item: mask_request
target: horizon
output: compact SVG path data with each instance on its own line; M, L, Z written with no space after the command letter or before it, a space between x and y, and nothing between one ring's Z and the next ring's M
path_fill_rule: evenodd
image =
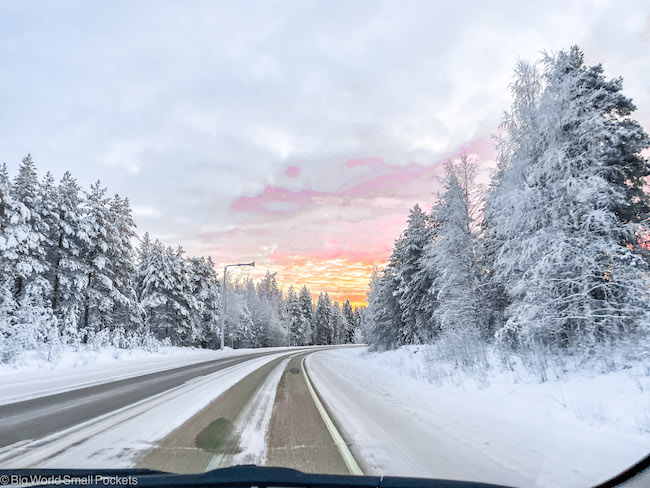
M516 59L538 60L542 50L556 51L577 44L584 50L587 64L603 63L607 78L624 77L624 91L639 108L633 117L650 130L650 58L634 55L650 41L650 15L642 2L629 2L630 10L602 4L552 2L543 6L519 5L496 10L490 5L432 5L428 2L375 2L311 4L300 2L258 3L255 9L223 2L185 4L128 2L89 7L73 3L42 4L37 8L10 1L1 7L0 59L11 77L0 77L0 90L4 111L0 156L14 175L24 155L31 152L41 177L50 170L57 179L68 169L85 189L98 178L109 191L130 199L140 236L147 231L168 246L181 246L191 256L211 256L218 270L226 263L257 261L257 269L235 271L257 279L270 269L283 287L308 285L315 296L326 289L333 299L364 306L367 285L373 266L385 264L394 242L405 227L409 207L431 208L443 163L463 150L479 158L485 182L495 161L491 138L510 104L509 84ZM636 11L633 17L620 11Z

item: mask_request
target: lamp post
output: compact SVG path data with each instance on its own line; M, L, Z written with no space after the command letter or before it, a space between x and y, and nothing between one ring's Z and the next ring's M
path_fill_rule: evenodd
M255 261L249 263L240 263L227 265L224 267L221 296L222 296L221 326L220 350L224 350L224 335L225 327L226 305L226 289L227 268L232 267L250 266L255 267Z

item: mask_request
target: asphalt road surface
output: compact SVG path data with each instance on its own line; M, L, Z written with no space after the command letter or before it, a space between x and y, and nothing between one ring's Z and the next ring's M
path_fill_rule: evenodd
M41 397L0 406L0 448L28 439L38 439L132 404L181 385L192 379L213 373L228 367L270 354L277 354L278 350L271 352L261 352L214 360L144 375Z

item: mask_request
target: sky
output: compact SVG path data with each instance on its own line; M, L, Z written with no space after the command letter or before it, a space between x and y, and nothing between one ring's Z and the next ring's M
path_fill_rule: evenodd
M210 255L219 267L227 263L256 261L257 269L241 268L234 272L258 277L269 269L284 286L306 284L316 293L327 289L334 299L363 303L372 266L384 264L413 204L431 209L443 163L464 150L481 160L481 176L486 182L495 157L491 139L511 101L508 87L516 59L539 60L543 51L553 52L578 43L590 64L603 63L607 77L623 76L625 93L637 104L636 118L650 130L650 4L646 1L535 2L507 1L230 1L1 1L0 6L0 158L14 174L23 156L31 153L41 173L51 171L57 179L68 169L85 188L98 179L112 192L129 197L139 229L174 247L181 245L189 255Z

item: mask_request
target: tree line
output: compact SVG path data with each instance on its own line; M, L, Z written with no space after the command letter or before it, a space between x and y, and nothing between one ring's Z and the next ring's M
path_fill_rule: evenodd
M215 348L219 346L221 305L220 282L210 257L186 257L182 248L171 248L145 234L136 248L136 227L128 200L117 195L109 197L99 181L84 192L70 173L66 172L57 184L49 172L40 180L33 159L30 154L22 160L15 178L11 179L5 163L0 168L0 362L19 361L25 351L38 351L53 361L65 345L89 344L97 347L108 344L123 348L139 347L156 348L161 344ZM305 285L298 291L292 286L283 294L273 273L268 272L258 284L249 279L227 283L226 343L232 347L253 347L345 343L358 339L361 311L352 309L350 302L332 302L326 292L321 293L315 309L310 291Z
M539 63L517 62L511 87L513 102L496 136L497 166L487 189L476 184L477 161L465 154L446 164L442 187L430 214L416 205L410 212L407 228L398 239L384 269L375 271L369 286L369 304L365 321L365 338L377 350L410 344L434 343L446 347L454 361L476 363L485 353L486 343L513 352L577 353L585 357L606 346L646 344L650 327L648 224L650 201L646 188L650 165L640 152L650 146L650 138L631 116L636 106L622 92L622 79L606 80L601 65L587 66L579 47L545 56Z

